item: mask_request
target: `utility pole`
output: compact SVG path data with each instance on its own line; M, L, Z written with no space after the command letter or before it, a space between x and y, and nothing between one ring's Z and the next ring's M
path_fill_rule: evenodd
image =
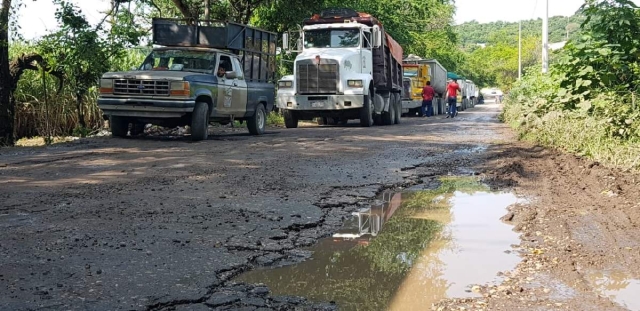
M548 69L548 0L544 0L544 4L542 32L542 69L542 74L547 73Z
M520 20L519 25L519 38L518 57L518 77L519 81L521 79L522 71L522 20Z

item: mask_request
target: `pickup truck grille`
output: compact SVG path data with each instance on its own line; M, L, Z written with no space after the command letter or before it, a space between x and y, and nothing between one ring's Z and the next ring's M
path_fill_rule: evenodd
M299 94L336 94L338 89L339 74L337 61L332 60L323 59L320 64L315 64L310 60L299 61L297 66L296 83Z
M169 81L157 80L124 79L114 79L114 94L148 95L149 96L169 96L170 92L170 88Z

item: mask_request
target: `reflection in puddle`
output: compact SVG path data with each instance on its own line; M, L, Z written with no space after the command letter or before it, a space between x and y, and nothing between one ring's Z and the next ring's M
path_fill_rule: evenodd
M623 273L616 272L607 274L603 273L594 273L588 276L588 279L596 291L622 306L623 306L632 311L640 311L640 298L638 295L640 292L640 280L636 279L631 279Z
M323 239L310 249L314 252L312 259L299 264L275 269L260 269L243 274L236 281L251 283L265 283L272 291L273 295L289 295L300 296L317 301L335 301L341 310L430 310L431 304L448 297L465 297L471 295L464 290L471 284L492 282L499 271L510 270L519 262L519 256L503 252L519 241L518 236L509 225L503 223L498 219L506 213L506 207L517 202L515 195L504 193L489 193L487 188L472 178L449 178L441 178L442 185L437 190L417 191L383 195L384 204L356 212L351 220L331 238Z

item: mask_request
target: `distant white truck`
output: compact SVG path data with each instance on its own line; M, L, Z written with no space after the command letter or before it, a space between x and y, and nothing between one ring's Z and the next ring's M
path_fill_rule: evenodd
M321 124L343 124L352 119L360 119L360 126L385 125L400 123L402 82L402 48L384 29L381 23L374 16L349 9L327 9L304 20L298 43L298 54L295 59L293 74L283 77L279 82L276 96L278 109L283 111L286 128L297 128L299 120L322 119ZM288 32L283 37L283 50L290 52Z

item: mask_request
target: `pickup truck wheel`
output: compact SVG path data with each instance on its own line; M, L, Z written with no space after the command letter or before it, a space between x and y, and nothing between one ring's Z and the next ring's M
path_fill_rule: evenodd
M365 99L365 102L363 106L360 110L360 125L363 127L370 127L372 126L374 122L373 117L373 110L374 112L373 103L373 95L371 91L370 91L368 95Z
M298 123L299 121L297 116L294 111L292 111L287 109L283 111L284 120L286 128L296 128L298 127Z
M112 136L117 137L126 137L127 135L129 125L129 121L125 117L117 116L111 116L110 119L110 125Z
M266 114L264 106L265 105L259 104L256 106L256 110L253 116L249 118L247 123L250 134L255 135L259 135L264 134L266 125Z
M209 114L208 107L207 103L201 102L197 102L193 111L191 119L191 139L194 141L206 140L208 137L208 132Z

